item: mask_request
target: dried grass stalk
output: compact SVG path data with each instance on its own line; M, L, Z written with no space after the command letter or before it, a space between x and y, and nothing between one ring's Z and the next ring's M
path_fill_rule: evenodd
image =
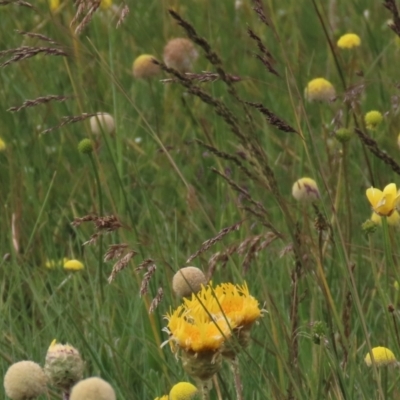
M149 308L149 313L152 314L161 302L163 298L163 291L162 287L159 287L156 296L152 301Z
M48 96L39 97L35 99L31 100L25 100L22 105L9 108L7 111L12 112L17 112L23 109L33 107L41 104L45 104L50 102L53 101L62 102L71 98L72 98L72 96L52 95L46 95Z
M118 244L110 245L105 255L104 256L104 262L110 261L111 260L120 258L129 245L123 243L122 244Z
M22 46L18 48L5 50L0 52L0 57L10 54L14 55L8 60L0 65L0 67L4 67L16 62L31 58L39 54L49 55L54 56L69 56L65 51L58 48L44 47L38 47Z
M203 73L190 73L188 72L184 73L185 77L186 77L190 80L201 82L201 83L206 82L214 82L220 79L220 75L219 74L206 71L201 72ZM238 82L242 80L242 78L241 77L229 74L226 74L227 79L231 82ZM165 83L179 83L179 79L175 78L170 78L166 79L160 80L160 82Z
M238 222L233 225L223 229L214 237L204 242L203 243L201 247L197 252L193 254L187 259L186 263L190 263L190 262L201 254L208 250L213 245L218 242L225 236L231 232L239 230L240 227L243 221Z
M143 279L141 285L140 291L140 295L141 297L147 293L148 291L148 286L151 278L155 272L157 267L156 266L155 264L151 264L151 265L147 267L147 272L144 274Z
M86 14L78 25L75 30L75 34L79 35L92 20L94 14L100 6L101 0L77 0L75 4L76 4L77 8L76 14L71 22L71 26L75 24L75 23L84 12L86 12Z
M31 5L33 4L28 3L28 2L20 0L1 0L0 2L0 6L6 6L4 5L14 4L19 6L23 6L29 8L34 9L36 8Z
M129 263L129 262L134 256L138 254L135 250L131 250L122 258L117 262L114 265L111 273L108 279L108 283L111 284L115 278L117 274L127 267Z
M22 31L16 30L16 32L24 36L27 36L32 38L36 38L53 44L58 45L59 45L57 42L50 38L44 35L39 33L29 32Z
M90 113L92 114L86 113L84 113L78 116L67 116L62 118L62 122L55 126L47 129L41 132L42 134L46 134L53 131L58 129L65 125L82 121L98 114L94 113Z
M383 2L384 7L388 9L391 13L393 18L393 22L389 24L389 26L400 38L400 17L398 9L396 5L395 0L384 0L384 4Z
M117 30L118 29L122 23L123 23L130 11L129 6L125 4L122 10L121 9L121 13L116 25Z
M140 264L139 265L139 266L135 268L136 273L137 272L148 267L150 265L154 263L154 260L149 258L150 259L146 259Z
M253 9L259 17L260 19L265 25L270 26L270 24L268 21L262 5L261 0L253 0L253 4L254 3Z

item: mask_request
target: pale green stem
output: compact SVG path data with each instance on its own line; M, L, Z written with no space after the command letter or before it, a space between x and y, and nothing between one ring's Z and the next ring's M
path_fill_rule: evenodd
M235 356L230 362L230 366L233 374L234 376L234 383L236 392L236 396L237 400L243 400L243 388L240 376L239 363L239 359Z
M204 400L209 400L210 398L209 392L211 388L211 380L206 380L208 381L199 381L198 383L198 387L201 395L201 399Z

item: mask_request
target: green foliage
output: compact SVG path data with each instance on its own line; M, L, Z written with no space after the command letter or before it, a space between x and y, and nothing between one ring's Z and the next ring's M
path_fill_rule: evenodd
M396 161L399 126L397 77L400 41L386 23L392 13L374 0L324 1L263 1L269 27L261 22L249 1L135 1L125 21L116 29L121 7L98 11L80 36L74 35L74 4L66 0L53 15L44 0L31 9L14 4L0 5L0 51L26 46L57 48L67 53L67 57L42 53L0 68L0 136L7 146L0 154L0 249L0 371L3 376L11 363L26 359L43 364L51 340L76 346L86 363L85 377L100 375L115 388L118 399L152 399L165 393L178 381L189 380L168 346L160 347L166 339L164 314L181 303L171 288L173 275L204 242L241 220L241 227L224 236L190 263L212 275L213 282L247 282L250 292L267 312L252 329L252 343L239 357L244 399L398 399L399 375L395 368L368 368L363 361L371 346L386 346L400 358L398 316L400 269L398 228L384 223L367 237L360 225L372 215L364 192L370 185L381 189L390 182L399 183L398 176L382 158L374 156L357 136L345 143L334 140L338 132L365 131L364 114L377 109L385 117L374 131L368 131L378 146ZM220 78L213 82L191 82L230 112L231 125L216 106L208 104L181 83L161 83L158 79L134 80L131 70L133 60L142 53L151 54L161 61L163 47L170 38L187 36L167 10L171 7L195 28L222 60L222 66L212 64L201 47L193 72L217 72L217 68L242 79L229 85ZM87 117L44 133L70 116L108 112L115 118L116 132L93 136ZM327 78L336 88L335 102L305 102L303 93L308 81L318 77ZM303 176L316 180L322 199L315 205L299 204L291 197L292 184ZM118 259L103 261L103 255L110 245L123 243L136 253L110 284L106 281ZM98 215L103 207L103 216L115 215L122 226L107 233L100 226L101 239L84 245L97 230L92 221L71 225L75 218ZM236 398L230 369L225 364L217 379L223 400ZM248 35L247 26L258 36L272 57L266 57L279 76L272 74L256 56L261 51ZM350 50L337 49L336 40L347 31L361 36L361 47ZM157 268L148 283L147 292L140 296L145 270L134 270L148 258ZM51 100L13 113L5 110L48 95L68 96L61 101ZM64 257L82 260L86 269L73 273L62 270ZM91 138L91 162L75 150L83 137ZM147 311L161 286L165 296L152 314ZM56 45L15 31L40 33L56 41ZM266 110L296 131L285 132ZM14 56L0 53L1 64ZM55 388L47 398L60 398ZM212 390L211 399L218 399L216 390ZM233 133L235 126L244 137ZM160 79L172 78L164 72ZM55 268L45 268L51 260Z

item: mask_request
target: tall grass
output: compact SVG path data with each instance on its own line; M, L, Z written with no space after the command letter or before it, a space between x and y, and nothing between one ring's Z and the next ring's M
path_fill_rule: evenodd
M398 326L399 241L397 228L384 223L368 236L360 226L372 215L364 190L399 182L398 176L384 160L386 154L398 161L398 76L399 41L386 22L394 16L378 2L370 0L336 1L309 1L263 1L268 27L252 8L259 2L243 1L136 1L118 30L115 9L97 11L81 35L75 35L70 24L76 9L66 1L52 14L43 0L32 9L14 4L0 5L0 51L25 46L46 46L62 49L68 56L40 55L0 68L0 136L8 146L0 154L1 245L0 278L0 372L4 375L10 364L26 358L43 364L48 346L54 338L78 347L86 363L85 376L99 375L111 383L120 399L151 399L167 392L174 383L189 379L167 346L159 347L166 339L164 314L181 303L171 289L172 276L201 245L224 228L241 221L240 229L230 232L190 263L208 273L211 260L218 260L212 270L212 282L245 282L266 312L252 331L252 343L239 357L244 399L395 399L400 396L397 366L369 369L363 361L371 347L386 346L400 357ZM164 44L172 37L185 37L187 33L167 10L174 9L212 49L197 47L200 55L193 72L211 71L220 74L215 82L186 81L182 75L175 84L133 79L131 68L133 60L142 53L152 54L161 61ZM116 215L122 227L102 237L102 253L98 243L82 246L96 230L90 222L71 227L74 218L99 213L99 189L94 171L98 174L102 198L103 215ZM116 118L116 134L93 137L87 119L41 134L62 121L62 117L107 111ZM104 251L115 243L125 243L138 253L111 284L106 283L114 262L107 262L99 269ZM333 102L306 102L303 93L308 81L323 76L335 86L338 98ZM316 180L322 197L315 205L296 203L291 194L293 182L306 175ZM339 125L371 135L384 155L375 156L356 134L345 146L333 138ZM230 370L226 364L217 376L220 398L213 388L211 398L235 399L235 391ZM75 272L45 268L46 260L81 259L86 268ZM134 269L149 257L158 268L149 281L148 293L139 297L144 271ZM72 96L61 102L52 101L12 113L9 108L46 95ZM338 38L349 31L360 35L361 47L346 52L335 45ZM272 55L275 75L254 55L261 54L256 41L248 35L249 27ZM261 104L296 132L284 132L247 102ZM365 130L364 114L371 110L381 111L385 119L374 132ZM98 144L92 160L78 152L77 144L87 136ZM147 311L160 286L165 296L153 314ZM55 40L55 45L21 34L15 30L39 33ZM224 82L224 72L242 78L238 83ZM52 388L45 399L62 398ZM1 53L1 63L12 56ZM175 77L164 72L160 79ZM221 63L210 57L214 51Z

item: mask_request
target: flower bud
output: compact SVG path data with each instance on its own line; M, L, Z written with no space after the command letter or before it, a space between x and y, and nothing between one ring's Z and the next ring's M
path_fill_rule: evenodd
M179 383L173 386L169 394L169 399L172 400L189 400L193 398L194 396L198 391L196 387L192 384L188 382L179 382Z
M164 61L167 66L175 69L181 72L187 72L191 70L194 63L198 57L198 53L193 43L189 39L183 38L176 38L170 40L167 44L164 49Z
M103 132L107 134L113 134L115 131L115 122L113 117L110 114L101 112L96 115L90 118L90 124L91 130L94 135L99 135Z
M41 367L37 363L30 361L20 361L10 366L4 377L4 386L7 396L12 400L18 400L35 399L46 391L46 376Z
M375 110L367 112L364 118L366 125L367 129L374 130L375 130L378 125L383 121L383 117L381 113L378 111Z
M395 356L391 350L387 348L379 346L379 347L372 348L372 352L375 363L378 367L384 366L397 363ZM364 359L364 360L368 367L372 365L372 361L370 353L368 352Z
M102 379L98 377L92 377L80 381L73 387L70 396L70 400L116 400L116 396L114 390L110 384Z
M83 269L84 269L84 264L77 260L73 259L74 260L69 260L66 262L64 264L63 268L68 271L77 271Z
M324 101L328 102L334 100L336 96L335 88L333 86L329 81L323 78L317 78L310 81L307 85L305 92L305 98L309 101L313 101L315 100L320 101Z
M301 202L312 202L317 200L321 197L316 183L313 179L306 177L300 179L295 182L292 188L292 194L295 199Z
M78 145L78 151L83 154L89 154L93 152L93 144L91 140L87 138L81 140Z
M46 375L48 378L50 383L54 386L65 391L69 391L72 386L82 378L84 365L78 350L68 344L65 345L56 343L55 339L51 344L47 352L44 370Z
M335 137L337 140L338 141L343 144L347 142L351 139L353 135L353 131L347 128L339 128L335 133Z
M190 265L189 267L184 267L177 271L173 278L172 282L172 286L175 293L180 297L188 297L193 293L197 293L201 288L201 286L207 284L206 278L203 272L199 269Z
M133 76L138 79L145 79L154 77L160 73L160 66L156 64L152 61L156 58L151 55L143 54L138 57L134 60L133 67Z
M337 46L342 49L351 49L355 47L359 47L361 43L361 38L357 35L352 33L348 33L340 37L338 41L337 42Z

